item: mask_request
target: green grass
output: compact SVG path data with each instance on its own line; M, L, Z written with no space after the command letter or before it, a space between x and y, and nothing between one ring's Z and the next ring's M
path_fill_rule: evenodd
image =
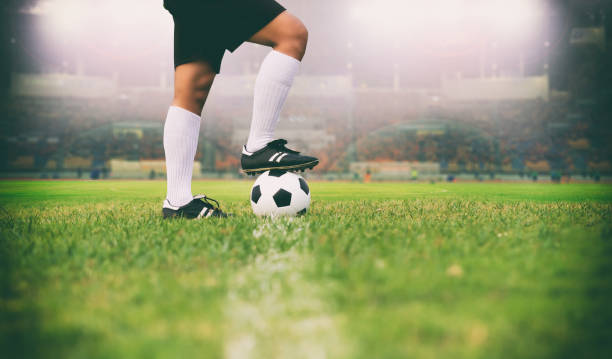
M250 182L195 181L194 192L210 194L237 216L225 221L163 221L159 216L166 183L130 181L84 182L72 181L0 181L0 357L99 358L579 358L612 358L612 187L606 185L350 183L311 182L313 201L308 215L298 219L263 220L252 216L248 200Z

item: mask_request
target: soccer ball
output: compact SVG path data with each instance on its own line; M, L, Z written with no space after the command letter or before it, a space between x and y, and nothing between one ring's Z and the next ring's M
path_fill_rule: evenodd
M273 170L265 172L258 177L251 190L251 204L254 213L259 216L291 216L302 215L306 213L309 206L311 197L308 185L302 177L294 173L277 170Z

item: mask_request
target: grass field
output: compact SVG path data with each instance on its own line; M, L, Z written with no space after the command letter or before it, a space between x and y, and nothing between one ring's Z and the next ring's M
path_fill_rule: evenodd
M612 187L604 185L503 184L311 183L313 199L309 215L298 219L264 220L252 216L248 200L250 182L194 182L194 193L208 193L236 216L228 220L192 221L162 221L159 212L165 189L165 182L2 181L0 185L0 348L0 357L99 358L592 358L612 358Z

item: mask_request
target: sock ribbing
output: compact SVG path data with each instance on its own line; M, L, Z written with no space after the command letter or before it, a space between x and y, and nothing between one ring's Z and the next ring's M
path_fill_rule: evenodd
M273 50L267 55L262 64L255 83L253 114L249 136L246 147L248 151L254 152L264 147L269 142L274 140L274 132L278 123L281 111L293 82L295 76L299 70L300 66L300 61L289 56Z
M191 190L191 183L193 171L193 165L197 147L201 120L200 116L181 108L172 105L169 109L164 127L163 143L165 152L167 177L167 198L170 203L175 206L182 206L190 202L193 198Z

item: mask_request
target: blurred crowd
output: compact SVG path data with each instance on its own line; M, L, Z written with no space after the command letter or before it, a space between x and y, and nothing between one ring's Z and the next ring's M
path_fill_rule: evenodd
M603 117L591 103L572 101L562 96L553 96L550 101L510 101L461 104L435 99L428 104L414 103L401 94L377 94L364 91L346 100L291 97L284 112L283 128L297 131L318 130L334 136L334 142L313 151L321 158L320 172L346 172L353 161L411 161L439 163L442 171L449 173L512 173L516 174L545 173L576 174L611 173L612 147L609 140L609 125L596 122ZM121 99L64 99L17 97L3 103L0 142L0 168L4 171L89 171L93 168L106 168L110 159L138 160L163 159L163 110L138 113L139 104L130 104ZM231 134L238 129L247 129L250 112L248 100L231 98L214 101L206 111L196 160L201 162L204 171L236 172L239 164L239 152ZM302 142L308 147L309 138Z
M611 169L612 146L609 140L610 126L596 121L600 116L595 115L588 103L572 103L566 99L554 99L548 102L540 101L508 101L504 102L431 107L426 113L409 115L410 119L405 118L383 124L379 122L378 130L369 128L373 133L359 133L356 152L357 160L439 162L442 170L449 172L514 173L518 174L536 172L542 173L557 172L563 174L609 173Z

